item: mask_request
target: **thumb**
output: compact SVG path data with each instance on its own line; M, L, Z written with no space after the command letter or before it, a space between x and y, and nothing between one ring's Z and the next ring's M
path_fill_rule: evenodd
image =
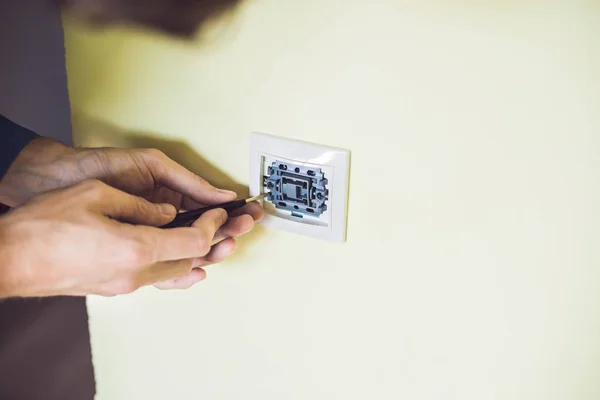
M95 181L91 190L94 194L91 204L93 210L102 214L107 217L123 222L137 225L160 226L173 220L176 214L176 210L173 205L164 203L156 204L150 202L140 197L129 194L98 181Z

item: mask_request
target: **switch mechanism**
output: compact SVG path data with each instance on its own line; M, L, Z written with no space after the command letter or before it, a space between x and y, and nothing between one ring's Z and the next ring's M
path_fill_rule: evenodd
M269 194L266 200L274 204L277 209L290 211L292 215L301 218L304 214L319 218L327 209L327 203L329 199L329 191L327 187L328 181L320 168L314 168L277 160L270 165L267 170L267 174L264 178L264 187Z

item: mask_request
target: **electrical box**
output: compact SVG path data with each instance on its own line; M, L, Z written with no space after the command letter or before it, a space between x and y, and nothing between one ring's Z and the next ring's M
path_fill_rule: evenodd
M263 201L265 216L261 224L271 227L331 241L344 242L346 235L350 157L350 152L347 150L259 133L252 133L250 143L250 191L252 196L264 193L269 194Z

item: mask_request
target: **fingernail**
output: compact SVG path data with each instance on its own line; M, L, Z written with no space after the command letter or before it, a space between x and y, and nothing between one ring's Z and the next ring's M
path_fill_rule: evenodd
M172 216L175 212L175 207L169 204L158 204L158 207L160 211L163 215Z
M229 190L221 189L217 189L217 192L224 194L226 194L230 196L234 196L237 197L237 193Z

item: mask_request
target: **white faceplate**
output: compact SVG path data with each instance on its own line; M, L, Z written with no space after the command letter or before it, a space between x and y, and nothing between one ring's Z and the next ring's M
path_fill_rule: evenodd
M291 212L278 209L268 201L263 201L265 216L261 223L272 228L289 231L321 239L339 242L344 242L346 238L346 230L349 178L350 160L350 152L347 150L259 133L252 133L250 139L250 191L251 197L269 191L263 187L263 178L267 173L267 168L273 162L278 160L309 167L320 168L328 180L329 198L327 202L327 209L319 218L306 216L299 218L292 216Z

